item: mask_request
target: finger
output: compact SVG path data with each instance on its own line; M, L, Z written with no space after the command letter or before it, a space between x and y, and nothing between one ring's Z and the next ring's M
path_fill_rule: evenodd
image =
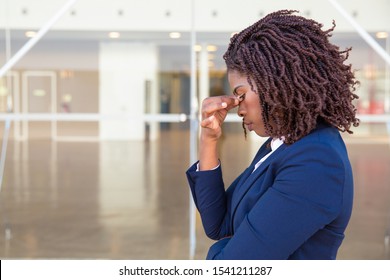
M225 97L211 98L209 98L214 100L207 100L207 101L203 103L202 112L205 116L209 116L209 115L221 110L226 110L228 111L238 106L239 102L237 98L224 96Z
M212 125L215 120L215 116L213 115L209 117L204 119L205 120L202 120L200 124L201 124L201 127L206 128L211 128L214 126Z
M221 103L225 102L228 106L238 105L239 101L237 98L237 97L230 95L223 95L221 96L209 97L203 100L202 106L208 106L209 104L216 103Z
M225 102L228 106L226 107L230 107L232 106L234 107L239 104L239 101L237 97L235 96L230 95L226 95L224 96L220 96L221 100L221 102Z
M208 103L210 104L203 105L202 112L204 114L207 116L216 112L220 110L226 109L228 106L229 105L225 102L214 102L212 103Z
M235 97L231 97L230 102L227 102L228 106L225 108L228 110L230 110L238 106L240 102L238 98L234 96Z

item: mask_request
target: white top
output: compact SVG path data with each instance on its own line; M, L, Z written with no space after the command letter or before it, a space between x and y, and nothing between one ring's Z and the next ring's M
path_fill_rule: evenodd
M260 165L263 162L278 148L283 144L283 140L279 138L274 138L271 142L270 147L271 145L271 152L270 152L264 156L256 163L253 172L252 170L252 174Z

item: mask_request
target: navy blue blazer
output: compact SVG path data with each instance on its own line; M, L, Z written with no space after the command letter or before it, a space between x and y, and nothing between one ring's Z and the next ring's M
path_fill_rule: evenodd
M308 135L291 145L283 144L274 152L252 173L254 166L269 150L266 145L272 140L269 138L260 148L251 165L225 190L220 166L214 170L196 172L196 163L187 170L187 176L194 201L201 216L203 226L208 237L218 241L210 247L207 259L335 259L339 247L344 237L344 232L351 216L353 197L353 181L352 172L346 148L338 130L325 124L321 124Z

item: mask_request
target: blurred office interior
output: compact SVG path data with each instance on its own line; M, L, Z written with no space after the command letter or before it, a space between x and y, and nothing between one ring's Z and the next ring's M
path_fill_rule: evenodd
M382 0L365 1L361 0L270 1L256 0L233 1L229 0L113 0L109 1L75 0L0 0L0 137L1 141L0 188L0 259L204 259L211 241L205 236L197 213L192 204L184 172L196 158L197 110L200 100L208 96L230 93L223 57L231 36L270 12L281 9L293 9L324 24L324 29L331 28L333 19L337 26L330 40L342 48L353 47L349 60L361 84L357 92L360 97L356 104L362 122L352 135L344 135L354 172L355 198L353 214L337 259L390 259L390 37L390 1ZM263 140L255 137L244 138L239 118L233 112L224 126L224 136L221 148L221 157L226 187L247 166Z

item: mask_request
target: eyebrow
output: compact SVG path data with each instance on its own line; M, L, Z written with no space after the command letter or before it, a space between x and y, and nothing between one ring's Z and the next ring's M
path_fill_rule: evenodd
M235 87L233 91L233 94L237 96L238 95L237 91L239 88L245 86L243 85L239 85Z

